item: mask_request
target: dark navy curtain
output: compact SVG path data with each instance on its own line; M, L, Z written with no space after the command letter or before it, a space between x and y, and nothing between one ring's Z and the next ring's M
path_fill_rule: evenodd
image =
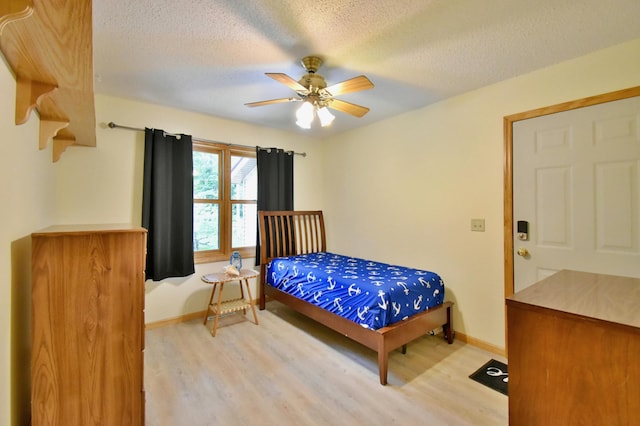
M256 156L257 160L258 185L257 206L258 211L288 211L293 210L293 152L274 148L257 148ZM256 243L256 266L260 264L260 237L258 228L258 239Z
M147 243L146 278L156 281L171 277L183 277L195 273L193 247L193 172L192 137L188 135L170 135L161 130L145 128L145 139L142 226L148 230Z

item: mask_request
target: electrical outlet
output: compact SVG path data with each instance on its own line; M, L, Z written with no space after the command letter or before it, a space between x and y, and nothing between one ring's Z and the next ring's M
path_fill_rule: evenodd
M471 221L471 231L482 232L486 231L485 230L485 219L472 218Z

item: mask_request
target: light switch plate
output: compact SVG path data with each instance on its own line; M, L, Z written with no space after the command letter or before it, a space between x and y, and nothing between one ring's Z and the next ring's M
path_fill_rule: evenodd
M482 232L486 231L485 230L485 219L477 218L472 218L471 221L471 231Z

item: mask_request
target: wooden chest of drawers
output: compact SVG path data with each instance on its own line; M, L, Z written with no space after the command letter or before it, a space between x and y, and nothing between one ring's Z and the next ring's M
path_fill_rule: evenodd
M571 271L562 271L519 292L507 299L508 353L509 377L509 420L512 425L568 424L593 425L618 425L637 424L640 414L640 279Z
M32 352L31 367L32 425L144 425L143 359L144 339L144 273L146 242L146 230L138 228L80 226L76 227L57 226L32 234Z

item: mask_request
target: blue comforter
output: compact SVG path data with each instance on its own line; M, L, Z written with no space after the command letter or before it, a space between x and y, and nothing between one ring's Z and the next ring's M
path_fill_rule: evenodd
M324 252L294 256L275 258L267 266L267 284L355 322L367 328L378 329L405 319L412 315L444 303L444 284L440 276L436 273Z

